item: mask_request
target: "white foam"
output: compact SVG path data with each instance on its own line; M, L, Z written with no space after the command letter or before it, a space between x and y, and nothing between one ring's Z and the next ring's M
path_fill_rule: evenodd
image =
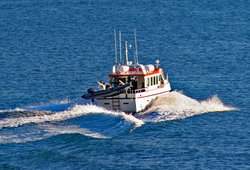
M0 130L1 128L12 127L17 127L25 124L34 123L38 124L39 123L61 121L69 119L88 114L93 114L100 113L123 117L126 121L132 122L135 123L135 126L138 127L142 125L143 121L136 118L131 115L128 115L122 112L109 111L109 110L104 109L104 108L93 105L75 105L74 107L66 111L58 112L47 114L32 116L28 117L8 118L7 118L0 120Z
M28 142L41 140L46 139L50 137L62 134L79 134L90 137L94 138L105 139L110 138L110 137L103 135L99 133L90 131L89 129L81 128L75 125L69 126L64 126L47 124L39 125L39 127L42 129L38 130L33 130L30 132L19 134L8 134L0 135L0 143L23 143Z
M144 122L142 120L138 119L132 115L129 115L123 112L119 111L114 111L108 110L102 107L101 107L94 105L88 104L86 105L77 105L74 107L73 107L71 111L75 113L89 114L104 113L110 115L116 116L120 116L124 118L126 121L135 123L135 126L138 127L144 124Z
M165 95L158 98L153 102L152 103L151 107L140 115L145 117L148 114L153 112L157 112L159 115L155 118L151 120L147 119L145 120L144 118L144 121L154 121L154 122L171 120L180 119L192 116L210 112L218 112L235 110L236 108L231 107L229 106L225 106L217 96L213 96L213 97L201 102L186 96L180 92L174 91L170 93Z
M66 105L70 103L70 100L66 99L64 100L57 100L51 101L47 103L43 103L31 105L27 106L23 108L8 109L4 110L0 110L0 113L10 112L27 111L27 110L32 111L34 110L39 111L57 111L61 109L61 110L64 109L64 111L67 107Z
M139 127L144 124L145 121L155 121L153 122L172 120L184 118L200 114L211 112L218 112L235 110L236 108L224 105L218 97L214 96L206 100L202 101L198 101L182 94L181 92L174 91L170 93L160 97L156 99L146 111L138 114L134 117L133 115L129 115L122 112L111 111L104 108L89 104L83 105L75 105L67 110L66 111L54 112L53 113L49 112L41 111L45 114L36 114L31 116L21 117L17 117L5 118L0 120L0 128L17 127L26 124L33 123L40 124L38 123L50 122L61 121L73 118L84 115L91 114L95 114L99 113L121 117L126 121L134 123L135 127ZM157 112L158 115L155 118L147 117L147 115L153 112ZM20 109L15 109L15 111L24 111L26 110ZM64 103L70 102L67 100L59 102Z
M0 113L11 112L25 111L25 109L19 108L15 108L17 109L12 109L4 110L0 110Z
M24 107L24 110L29 110L33 111L31 110L42 111L62 111L67 109L72 106L72 104L70 100L69 99L65 99L63 100L53 100L47 103L43 103L35 104Z
M0 138L0 142L1 144L12 143L23 143L27 142L36 141L48 138L52 136L52 135L48 133L48 134L43 135L39 136L35 135L36 136L32 136L29 134L24 134L20 136L21 135L10 135L2 136L1 134Z
M218 97L219 96L214 96L204 101L201 101L200 103L204 110L207 110L207 112L215 112L228 111L237 110L239 109L231 106L227 106L224 104L223 103Z
M42 126L44 130L55 135L62 134L80 134L86 136L88 136L94 138L103 138L101 139L111 138L109 137L96 132L90 131L89 129L81 128L75 125L67 126L60 126L56 125L58 126L48 125L44 125Z
M48 105L53 104L51 105L56 104L66 104L72 102L68 99L63 99L61 100L51 100L47 102L37 103L39 104L34 104L26 106L26 108L39 107L44 105Z

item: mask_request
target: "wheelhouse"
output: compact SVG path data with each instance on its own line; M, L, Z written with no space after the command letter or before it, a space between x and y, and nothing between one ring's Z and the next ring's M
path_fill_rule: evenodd
M146 91L148 90L157 88L164 85L164 73L162 69L160 68L156 68L152 65L145 65L147 66L140 65L136 67L137 66L130 66L130 68L125 68L128 66L117 65L119 66L114 66L112 74L109 74L110 82L111 87L116 87L122 84L132 83L132 88L128 90L128 93L136 93Z

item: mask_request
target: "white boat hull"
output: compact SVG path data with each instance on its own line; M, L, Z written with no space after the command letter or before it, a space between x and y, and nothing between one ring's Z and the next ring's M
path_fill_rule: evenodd
M146 89L137 91L137 93L123 93L116 96L99 99L97 99L93 102L97 105L105 108L111 110L118 110L129 113L134 113L142 111L146 109L153 100L160 96L170 92L171 88L169 82L162 87L152 87L152 89Z

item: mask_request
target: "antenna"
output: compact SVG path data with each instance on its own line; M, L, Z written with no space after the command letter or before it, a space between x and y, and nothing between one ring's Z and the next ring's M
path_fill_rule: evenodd
M137 64L136 59L135 49L134 51L134 63Z
M114 41L115 45L114 43L115 47L115 62L117 65L118 61L117 56L117 51L116 38L116 30L114 28Z
M138 64L138 55L137 44L136 33L136 29L134 29L134 33L135 43L135 61L136 63L134 64Z
M119 35L120 47L120 64L122 64L122 53L121 40L121 31L119 31Z
M127 41L125 41L125 45L126 53L126 65L128 65L128 48Z

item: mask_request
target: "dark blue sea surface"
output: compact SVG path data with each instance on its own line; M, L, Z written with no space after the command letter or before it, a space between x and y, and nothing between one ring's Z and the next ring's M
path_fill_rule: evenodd
M70 1L56 0L41 1L33 0L21 0L17 1L1 0L0 5L0 169L250 169L250 96L250 1L221 1L178 1L170 0L114 1L84 1L74 0ZM174 92L156 100L149 109L134 116L109 110L89 104L79 97L89 88L97 86L96 82L100 80L106 81L115 61L113 30L121 30L123 39L133 45L134 41L133 33L134 27L137 31L139 62L143 64L152 64L157 58L168 74Z

